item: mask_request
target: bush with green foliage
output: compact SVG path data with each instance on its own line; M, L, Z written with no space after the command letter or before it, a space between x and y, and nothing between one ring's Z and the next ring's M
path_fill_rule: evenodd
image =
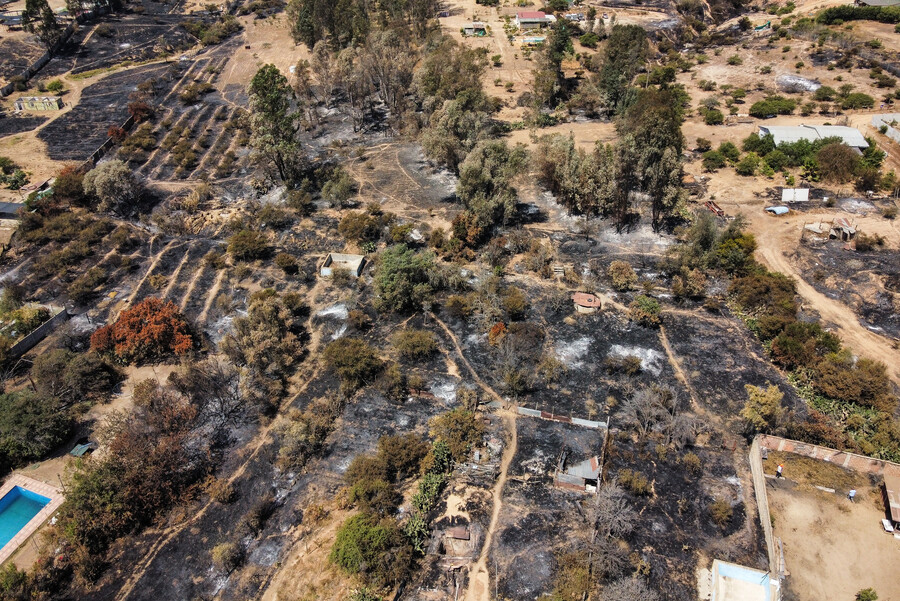
M456 462L462 462L468 459L471 448L481 441L484 431L484 425L475 413L462 408L457 408L434 418L429 422L431 434L435 439L446 443L452 459Z
M401 312L410 312L419 309L424 301L430 298L432 291L429 275L434 266L434 256L429 252L417 252L409 248L404 243L387 248L378 258L374 279L377 306L382 310Z
M437 352L438 346L436 336L431 332L427 330L409 329L404 329L395 334L393 338L393 344L403 358L418 361L424 360L429 358Z
M352 337L343 337L329 344L323 352L323 358L330 369L338 375L341 380L342 388L349 394L368 384L371 384L384 368L384 363L378 355L377 351L363 340Z
M749 114L754 117L761 118L766 118L778 115L787 115L793 113L797 106L797 101L779 96L772 96L752 104L749 110Z
M403 532L393 518L381 518L365 513L359 513L346 520L338 530L328 560L349 575L359 575L365 582L377 587L392 585L403 580L410 569L412 551Z
M643 295L639 295L629 306L629 319L645 327L658 327L660 323L661 308L659 303L656 299Z
M625 261L617 260L611 262L607 270L607 274L612 281L613 288L620 292L624 292L633 289L638 281L638 277L629 263Z
M703 170L707 172L714 172L726 166L727 164L727 159L723 154L715 150L708 150L703 155L702 162Z
M228 251L236 261L251 261L264 258L270 254L270 249L266 236L261 232L248 229L242 229L230 237L228 241Z

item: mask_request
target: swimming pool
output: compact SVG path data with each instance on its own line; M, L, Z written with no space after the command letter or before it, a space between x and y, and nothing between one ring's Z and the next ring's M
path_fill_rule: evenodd
M47 505L51 502L50 498L35 493L19 486L14 486L0 501L0 549L4 546Z

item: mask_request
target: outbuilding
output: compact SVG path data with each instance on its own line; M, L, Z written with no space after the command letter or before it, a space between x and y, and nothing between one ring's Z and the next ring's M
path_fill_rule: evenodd
M896 527L900 526L900 475L886 470L884 474L883 489L883 495L886 512L890 515L890 520Z
M600 298L593 294L581 292L576 292L573 296L573 302L576 312L580 313L589 314L595 313L602 308L602 304Z
M329 253L320 269L320 275L323 277L330 277L334 275L334 270L338 270L342 269L347 271L354 277L359 277L365 265L365 257L362 255L335 253Z
M24 96L15 100L14 105L16 110L20 111L25 110L42 111L62 109L64 105L62 98L54 96L44 96L38 97Z
M539 11L522 11L516 13L515 22L518 29L526 30L533 29L542 29L551 26L556 19L553 15L547 15L543 12Z
M476 21L468 23L463 26L463 31L464 35L471 36L475 36L482 37L486 35L486 25L482 22L478 22Z
M759 136L772 135L776 146L785 143L792 143L802 140L811 142L821 139L835 137L840 138L843 143L859 152L865 150L869 145L862 133L856 128L844 126L807 125L791 126L761 126L759 128Z

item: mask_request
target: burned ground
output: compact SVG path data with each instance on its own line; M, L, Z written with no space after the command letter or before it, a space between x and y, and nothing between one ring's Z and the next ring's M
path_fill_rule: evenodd
M900 338L900 251L878 249L866 252L850 252L843 249L843 244L838 241L809 239L797 246L792 259L801 271L805 280L820 292L833 299L838 300L852 309L866 327L878 333Z
M569 463L576 463L600 454L604 431L531 418L522 417L516 420L518 450L509 469L509 481L503 495L503 510L492 550L492 564L496 561L497 576L502 597L512 599L533 599L552 589L557 557L574 551L590 537L591 527L584 515L583 503L591 497L587 494L561 490L552 486L553 474L564 446L571 451Z
M32 36L20 36L0 39L0 55L3 59L0 63L0 81L5 82L12 77L22 74L31 64L46 52L46 48L39 43L37 39Z
M61 116L39 132L38 138L46 143L49 156L55 160L85 160L107 139L110 126L120 126L128 117L129 94L137 89L137 85L151 78L162 78L168 70L167 65L150 65L112 74L82 91L81 101L72 110Z
M10 135L18 134L33 130L38 127L49 119L49 117L41 116L30 116L26 117L12 116L5 116L0 119L0 137Z

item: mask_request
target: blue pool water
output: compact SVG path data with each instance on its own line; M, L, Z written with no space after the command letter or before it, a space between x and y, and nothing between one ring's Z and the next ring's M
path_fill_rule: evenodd
M0 499L0 549L4 546L33 518L50 502L49 498L42 496L20 487L16 486Z

